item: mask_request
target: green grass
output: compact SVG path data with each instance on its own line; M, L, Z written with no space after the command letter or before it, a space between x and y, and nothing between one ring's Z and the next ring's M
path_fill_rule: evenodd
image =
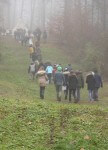
M55 88L54 85L47 86L45 96L45 100L41 101L39 98L39 89L37 81L30 81L27 72L28 66L30 62L29 58L28 49L20 46L15 40L7 38L0 41L0 52L2 55L2 59L0 63L0 150L80 150L81 148L85 150L108 150L108 91L107 93L108 85L107 83L104 84L104 88L100 90L100 101L97 103L89 103L87 93L86 86L81 95L82 99L80 104L69 104L68 101L63 100L62 103L57 103L56 100ZM44 61L50 60L54 63L62 63L64 67L68 62L71 62L71 56L65 54L65 52L58 48L54 46L48 44L46 45L42 45L42 52ZM81 66L79 66L72 64L76 68Z

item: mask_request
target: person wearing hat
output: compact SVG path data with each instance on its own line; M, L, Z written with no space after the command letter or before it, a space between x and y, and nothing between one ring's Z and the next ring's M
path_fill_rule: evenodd
M48 78L47 77L46 73L43 66L42 65L37 73L38 80L40 88L40 98L43 99L44 99L45 88L47 83Z
M57 72L55 73L54 80L55 85L56 89L57 97L57 101L61 101L62 91L62 87L65 82L65 80L64 76L62 72L62 67L58 66L57 68Z

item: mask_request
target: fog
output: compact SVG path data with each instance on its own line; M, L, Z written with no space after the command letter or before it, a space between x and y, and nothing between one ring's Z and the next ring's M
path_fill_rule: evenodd
M8 28L12 29L19 21L21 21L26 24L27 27L33 29L35 29L37 25L38 26L42 28L43 28L44 24L46 25L49 20L51 17L51 16L61 12L61 10L63 6L63 2L61 0L61 2L57 0L45 0L47 1L41 0L8 0L8 1L4 3L2 1L0 5L1 11L1 15L3 18L2 22L2 26L4 26L4 28Z
M38 26L42 32L46 30L48 34L48 39L58 44L69 51L76 61L77 60L85 60L84 57L85 56L89 57L88 51L86 50L90 48L94 50L94 53L96 52L95 49L100 50L99 53L99 58L96 58L98 60L95 60L91 62L95 62L96 66L101 70L103 70L103 69L107 63L106 56L106 49L105 45L107 45L108 29L108 1L106 0L0 0L0 28L5 30L9 29L13 30L16 26L20 28L26 27L24 28L26 28L33 33ZM99 61L102 63L98 64L98 62ZM103 54L103 50L105 54L104 56ZM93 60L95 57L93 54ZM103 47L101 46L104 45Z

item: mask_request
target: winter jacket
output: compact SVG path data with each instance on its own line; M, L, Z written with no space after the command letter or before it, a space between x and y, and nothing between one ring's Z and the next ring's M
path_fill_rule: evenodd
M69 83L69 75L68 74L64 74L65 81L65 85L68 85Z
M53 72L53 67L51 66L47 66L46 71L47 74L52 74Z
M95 88L95 80L94 75L91 74L87 76L86 81L88 88L88 90L94 90Z
M56 72L54 76L54 81L55 85L63 86L61 85L65 84L65 79L63 73L59 72Z
M77 75L70 75L69 78L69 89L76 89L78 84L78 80L76 76Z
M29 49L29 53L32 54L34 51L33 47L30 47Z
M33 52L32 55L32 60L34 63L37 59L38 61L38 56L36 52Z
M72 70L72 66L67 66L68 71L70 72Z
M94 75L95 81L95 87L98 88L103 87L103 84L101 76L97 74Z
M38 74L38 80L40 87L45 87L47 83L47 79L48 79L46 75L47 74Z
M82 74L78 74L77 76L78 82L78 88L84 88L84 79Z

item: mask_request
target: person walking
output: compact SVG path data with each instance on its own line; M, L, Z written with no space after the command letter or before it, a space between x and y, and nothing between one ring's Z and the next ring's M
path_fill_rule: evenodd
M71 102L72 96L72 94L74 98L74 102L77 103L76 94L77 87L78 83L78 80L76 75L74 71L71 71L69 77L69 102Z
M52 63L49 63L46 69L46 72L49 80L49 84L51 84L51 81L53 72L53 68L51 64Z
M57 70L54 77L54 82L56 89L57 97L57 101L61 101L62 91L62 87L65 81L64 75L63 75L62 71L62 67L59 66L57 69Z
M81 101L80 100L80 94L81 88L84 88L84 79L81 71L76 71L76 75L78 80L77 91L76 89L77 102Z
M29 50L30 58L32 58L32 55L34 51L34 49L32 43L29 47Z
M67 68L70 73L72 70L73 70L71 64L68 64Z
M46 29L43 33L43 40L45 44L47 41L47 32Z
M94 73L95 83L94 96L94 100L97 101L98 101L99 95L98 97L98 93L100 86L102 88L103 87L103 83L102 80L101 75L99 75L97 70L94 71L95 75Z
M53 69L53 79L54 81L54 77L57 70L57 66L58 65L54 64Z
M45 89L47 82L48 79L46 73L44 69L44 67L40 67L39 71L37 73L38 80L40 88L40 99L44 99Z
M65 82L65 86L64 84L65 88L64 92L65 96L65 100L67 100L69 91L69 73L68 68L65 68L63 74L64 74Z
M87 75L86 80L87 86L89 94L89 99L92 103L94 100L94 95L95 85L95 81L94 72L91 72Z
M36 50L34 48L34 52L32 54L32 61L34 62L38 60L38 55Z
M28 73L30 74L30 79L34 80L35 79L36 67L35 63L33 63L35 62L31 63L28 69Z

